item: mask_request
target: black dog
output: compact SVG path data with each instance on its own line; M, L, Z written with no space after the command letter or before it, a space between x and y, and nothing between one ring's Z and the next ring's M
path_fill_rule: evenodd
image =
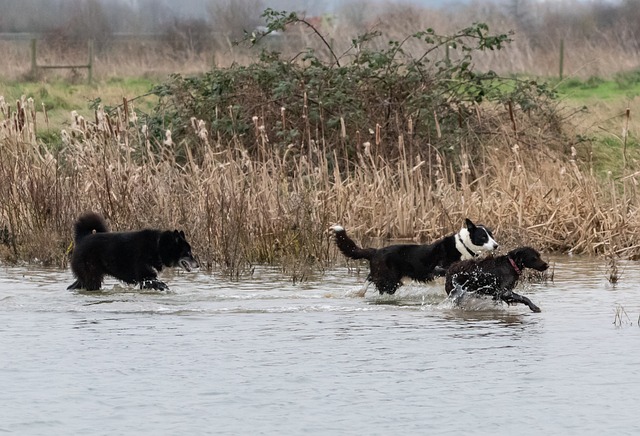
M525 304L534 312L540 312L540 309L527 298L512 291L516 285L524 268L529 268L539 271L546 271L549 265L542 260L539 253L531 247L521 247L511 251L506 255L476 260L465 260L453 264L446 273L445 286L446 293L456 299L460 299L465 292L491 296L496 300L501 300L509 304L520 303Z
M157 274L164 266L171 267L179 266L188 271L198 265L192 254L190 244L186 241L184 232L176 230L172 231L163 231L151 229L125 232L109 232L105 221L100 215L90 212L79 217L74 226L74 247L71 259L71 268L77 280L67 288L72 289L99 290L105 275L112 276L128 284L140 284L140 287L160 290L169 289L165 283L157 279Z
M334 233L337 246L344 255L352 259L368 259L370 267L369 280L374 283L380 294L388 293L393 295L402 284L402 279L406 277L421 282L426 282L444 274L451 264L462 259L471 259L477 256L481 251L491 251L496 249L498 245L489 229L481 225L476 225L466 218L465 225L458 233L447 236L431 244L409 244L393 245L378 249L374 248L360 248L348 237L343 227L336 225L331 228Z

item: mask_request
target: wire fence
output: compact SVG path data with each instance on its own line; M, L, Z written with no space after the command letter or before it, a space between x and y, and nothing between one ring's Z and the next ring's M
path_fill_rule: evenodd
M225 34L218 32L211 32L206 35L196 34L114 34L105 39L63 39L35 33L0 33L0 56L5 61L0 66L0 74L6 78L39 78L48 71L65 70L76 76L78 71L86 71L87 80L92 81L97 76L101 78L114 76L148 74L195 73L206 71L213 67L223 67L236 63L243 63L256 61L258 51L251 49L247 46L238 45ZM305 43L299 35L288 35L268 38L263 44L275 44L289 48L302 48Z

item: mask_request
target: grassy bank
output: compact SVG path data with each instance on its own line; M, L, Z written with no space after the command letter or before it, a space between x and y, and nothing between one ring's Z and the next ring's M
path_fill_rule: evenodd
M75 111L86 118L91 118L98 105L114 106L121 105L124 99L128 100L140 110L150 112L157 103L157 97L147 95L159 79L153 80L141 77L129 77L125 78L112 78L90 84L84 80L74 83L59 78L49 81L12 81L0 80L0 96L4 97L5 102L12 105L23 97L32 98L37 104L37 134L43 137L48 134L57 135L63 129L69 127L71 120L71 112Z
M618 73L609 78L593 77L583 80L568 78L555 85L563 104L568 108L581 111L579 115L572 120L577 135L584 139L588 146L581 149L581 160L589 164L589 169L603 178L621 178L635 171L640 161L640 122L637 116L640 112L640 73L635 71Z
M587 79L569 78L559 81L555 78L547 79L558 95L558 102L565 108L565 114L575 114L570 121L576 128L576 133L589 138L594 156L591 160L601 175L610 170L620 174L624 141L622 134L626 125L628 152L632 155L631 160L638 159L636 154L640 135L640 122L635 114L640 112L640 72L622 72L608 78L592 77ZM95 109L100 105L109 109L122 105L125 99L131 107L145 114L151 114L161 99L151 91L169 78L124 77L107 79L89 84L83 81L74 84L60 78L47 81L14 81L0 80L0 94L8 105L13 105L23 97L32 98L36 104L36 133L45 143L53 141L47 135L58 136L62 129L68 129L72 121L71 112L75 112L87 119L94 118ZM626 108L630 108L630 118L626 120Z
M33 99L5 100L0 117L0 255L7 261L34 261L65 266L73 221L83 211L94 210L104 214L115 231L146 226L184 229L203 265L237 276L250 271L254 263L276 263L295 280L300 280L338 258L326 231L331 224L341 223L361 242L378 244L378 238L400 238L425 242L459 229L465 217L489 225L505 248L527 243L547 252L571 252L630 258L640 257L637 180L634 135L628 135L625 162L609 176L594 150L606 150L611 134L601 130L599 140L587 137L598 131L573 127L577 112L548 99L544 89L523 80L508 81L471 72L463 57L456 62L417 64L408 72L397 59L397 45L391 51L361 51L349 68L312 62L302 68L272 58L252 67L217 71L200 78L176 77L156 89L156 96L130 102L121 98L147 93L149 84L132 80L98 84L95 88L62 88L59 95L55 85L5 84L7 91L18 86L21 94L34 85ZM47 109L50 131L59 110L60 135L42 134L44 114L39 100L45 86L45 97L90 94L102 100L85 114L70 100ZM610 117L609 122L621 126L625 118ZM433 44L448 40L427 34ZM135 109L146 104L150 114ZM627 133L637 128L630 120ZM72 119L69 109L81 112Z

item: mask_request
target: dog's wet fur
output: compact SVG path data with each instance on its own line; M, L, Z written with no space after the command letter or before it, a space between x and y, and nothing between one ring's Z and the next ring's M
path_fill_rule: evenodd
M180 267L188 271L198 266L183 231L147 229L137 231L117 232L109 232L108 227L102 216L93 212L88 212L79 217L74 226L74 246L71 258L71 268L76 280L68 289L82 289L92 291L100 289L105 276L112 276L121 281L133 285L140 285L140 288L161 290L165 290L169 287L157 278L157 274L165 267Z
M436 277L444 275L451 264L461 260L474 258L482 252L495 250L499 246L493 237L491 230L482 225L477 225L467 218L460 232L446 236L431 244L406 244L392 245L378 249L374 248L360 248L349 238L343 226L335 225L331 227L338 249L347 257L353 259L365 259L369 260L370 270L368 280L372 282L380 293L394 294L402 284L402 279L406 278L421 282L431 281Z
M505 255L472 260L463 260L452 265L446 273L445 284L445 291L454 301L458 301L467 293L490 296L494 299L503 301L510 305L519 303L527 305L534 312L541 312L540 308L533 303L526 297L513 292L524 269L528 268L540 271L548 270L548 265L541 257L538 251L530 247L525 246L512 250Z

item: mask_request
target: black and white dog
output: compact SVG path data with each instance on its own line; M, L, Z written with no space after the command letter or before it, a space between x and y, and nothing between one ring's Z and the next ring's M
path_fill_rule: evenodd
M536 250L530 247L520 247L509 252L505 255L477 260L465 260L453 264L446 273L445 286L445 291L454 301L458 302L467 293L478 295L492 296L494 300L500 300L510 304L522 303L526 305L534 312L540 312L540 308L531 302L528 298L513 292L523 270L529 268L539 271L544 271L548 269L548 265Z
M470 220L466 218L464 227L457 233L445 237L431 244L404 244L387 246L379 249L358 247L353 240L348 237L344 228L338 225L330 227L334 234L337 247L346 257L353 259L365 259L369 260L370 270L368 280L374 283L380 294L394 294L402 284L402 279L407 278L422 282L430 281L439 276L443 276L452 263L465 259L473 259L482 252L495 250L498 246L490 230L484 226L475 224Z

